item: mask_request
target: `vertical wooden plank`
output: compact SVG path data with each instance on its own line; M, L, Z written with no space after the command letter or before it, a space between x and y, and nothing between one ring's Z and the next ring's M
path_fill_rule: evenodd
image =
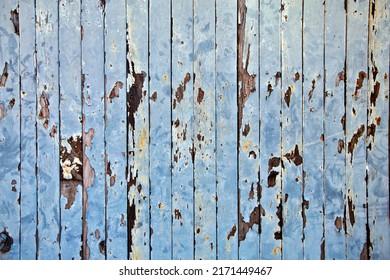
M238 233L239 245L239 259L259 259L259 237L260 215L262 215L262 210L259 204L260 196L259 171L259 96L256 84L258 68L258 10L259 6L258 1L253 0L242 0L238 2L238 51L237 62L239 90L238 102L239 156L239 229Z
M150 21L149 30L149 35L151 39L149 42L150 53L149 62L149 70L150 80L149 85L151 94L149 99L150 113L150 205L151 216L150 225L153 230L153 234L151 237L151 259L172 259L172 242L171 233L172 227L171 190L171 76L171 10L170 1L151 0L149 10Z
M303 236L302 232L303 226L302 209L303 205L302 196L302 182L303 178L302 164L303 160L302 155L302 50L302 0L287 0L282 5L282 93L283 97L282 108L282 151L283 157L282 184L283 215L282 228L282 240L283 259L303 259Z
M303 154L305 159L303 163L303 167L305 174L303 178L303 198L302 211L304 235L304 259L325 259L324 250L324 187L323 183L324 121L324 83L323 83L324 71L324 3L320 1L309 1L304 3L303 14L303 105Z
M193 1L172 0L172 53L171 57L172 61L172 160L172 209L173 213L172 233L173 251L172 258L191 260L194 256L194 206L193 195L194 191L193 170L193 114L194 108L193 85L193 65L191 56L193 52Z
M128 164L129 168L128 181L128 197L129 201L128 208L128 215L129 223L128 227L129 245L129 257L132 259L150 259L150 240L152 233L150 227L149 196L150 192L149 183L149 94L149 80L148 76L149 62L149 39L148 32L149 18L148 13L149 3L147 0L127 1L127 102L127 118L128 140Z
M281 119L281 66L280 37L281 9L280 1L275 1L261 0L260 5L260 70L259 76L260 114L261 123L260 132L260 183L262 187L261 198L261 204L264 210L264 215L261 220L261 232L260 259L281 259L281 239L277 237L281 234L282 221L280 220L281 202L281 129L280 125Z
M60 204L60 164L59 137L58 133L51 133L54 127L59 128L59 101L58 68L58 1L53 1L37 0L36 5L36 20L37 68L37 88L38 116L37 132L38 154L37 158L38 202L38 234L39 246L38 259L58 259L60 256Z
M19 70L19 10L18 1L2 1L0 8L0 74L0 162L2 162L2 166L0 170L0 187L1 185L0 214L1 218L0 225L0 233L3 239L8 240L9 244L13 238L13 244L10 246L3 246L0 256L0 259L20 259L20 240L19 236L20 228L20 142L20 121Z
M193 55L194 67L194 92L195 114L194 126L195 134L195 140L194 149L196 149L194 167L195 193L195 259L216 259L216 173L215 150L215 59L215 1L201 0L194 1L194 51Z
M104 259L106 254L105 235L106 237L105 224L105 157L104 128L104 36L104 21L105 6L97 1L93 0L82 0L82 50L82 69L83 111L83 145L84 149L83 160L83 252L83 259Z
M347 75L346 85L347 89L346 102L346 134L347 146L346 169L347 207L347 259L359 259L367 240L366 225L367 221L366 200L366 151L364 142L366 138L367 106L367 51L368 43L367 39L368 31L368 2L357 2L350 0L347 7L347 60L346 71Z
M334 259L341 260L345 259L346 255L345 214L345 170L346 166L345 159L346 148L345 129L345 108L343 108L345 100L345 55L346 17L345 2L342 0L338 1L326 1L325 24L325 137L325 168L324 172L325 180L325 215L326 219L325 232L325 255L326 259Z
M27 0L20 0L19 3L20 40L20 63L21 121L21 177L20 181L21 187L21 233L20 258L28 260L36 259L37 255L36 233L37 229L37 191L36 168L37 161L36 138L36 110L37 106L36 91L36 69L35 60L36 56L35 39L35 3Z
M60 248L61 246L61 259L80 259L82 227L82 203L83 157L81 101L81 50L80 5L79 1L60 0L59 5L59 58L60 104L60 128L59 132L60 140L60 177L61 199L61 209L60 213L61 225ZM52 126L50 133L53 135L57 133L57 127Z
M107 259L128 259L127 242L127 191L126 177L127 157L127 144L126 137L127 133L126 124L126 63L126 20L126 7L125 0L113 2L105 2L105 59L105 68L106 80L105 91L106 113L105 117L106 125L105 137L106 145L106 169L107 174L106 178L107 192L107 238L106 243Z
M237 2L217 0L216 3L216 88L215 92L216 96L216 113L217 121L216 125L217 155L217 195L220 199L217 202L217 257L222 260L238 258L238 216L237 201L238 197L237 186L238 173L237 150L237 84L237 69L231 66L236 65L237 57Z
M368 170L368 180L367 184L368 190L368 226L369 230L368 235L369 239L365 246L365 250L360 256L364 258L368 250L370 259L390 259L390 244L389 235L390 231L389 216L389 138L388 130L389 126L389 36L390 32L389 27L389 1L377 0L370 1L369 54L369 79L368 114L368 123L367 130L368 144L367 148Z

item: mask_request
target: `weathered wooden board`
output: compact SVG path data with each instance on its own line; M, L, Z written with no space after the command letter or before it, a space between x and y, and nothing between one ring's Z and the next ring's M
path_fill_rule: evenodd
M0 259L350 259L390 259L389 188L389 0L354 1L250 0L223 1L191 0L110 0L7 0L0 3Z

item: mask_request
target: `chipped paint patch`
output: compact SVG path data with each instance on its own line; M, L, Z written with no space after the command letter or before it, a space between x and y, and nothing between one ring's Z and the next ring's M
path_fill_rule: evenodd
M19 28L19 14L18 9L14 9L16 10L11 10L10 15L10 19L13 25L14 29L14 33L18 35L18 36L20 35Z
M41 108L37 119L44 120L43 127L47 130L50 118L50 110L49 108L50 104L47 96L45 92L42 92L42 93L39 100L39 104Z
M3 67L3 72L0 78L0 87L5 87L6 85L7 80L9 75L8 72L8 62L5 62L4 69Z
M4 254L10 251L14 241L13 239L5 229L0 233L0 251L3 255Z
M111 103L114 98L118 98L119 97L119 93L121 89L122 89L124 85L121 81L117 81L113 87L110 93L109 97L110 103Z

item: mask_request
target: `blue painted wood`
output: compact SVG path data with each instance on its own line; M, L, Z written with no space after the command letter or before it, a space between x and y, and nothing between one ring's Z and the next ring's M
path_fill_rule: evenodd
M37 255L36 233L37 229L37 191L36 168L37 161L36 136L36 126L37 106L36 91L37 87L36 82L36 67L35 60L36 56L35 43L35 7L34 2L26 0L19 1L20 45L20 91L21 113L21 147L20 151L21 157L20 183L21 187L20 191L21 195L21 210L20 217L21 221L20 228L21 233L20 248L20 259L32 260L36 259Z
M282 33L282 108L282 153L283 157L282 182L283 218L282 237L282 255L283 259L303 259L303 226L302 209L303 205L302 196L302 182L303 178L302 161L302 52L302 0L291 0L284 3L282 11Z
M216 0L216 88L215 92L216 104L216 116L217 120L216 124L217 166L217 195L220 199L217 200L217 255L218 259L238 259L238 206L236 202L238 197L238 191L237 184L238 176L237 149L238 145L237 138L237 69L231 65L235 65L237 57L237 2Z
M149 4L149 15L150 19L149 36L154 39L149 41L149 70L150 80L149 85L150 89L149 93L150 123L150 154L149 158L150 164L150 225L153 230L153 237L151 240L151 259L172 259L172 210L171 195L172 191L171 180L171 80L171 5L170 1L151 0ZM152 98L155 93L156 99Z
M172 66L172 160L172 212L173 216L172 229L172 258L190 260L194 258L194 202L193 197L194 192L193 169L193 143L194 139L193 130L193 114L194 106L193 83L193 65L191 57L193 50L193 5L192 1L173 0L172 3Z
M150 227L150 204L149 197L150 193L149 160L149 93L149 80L148 76L149 66L149 47L148 26L149 20L147 0L127 1L128 49L127 58L128 70L127 74L128 108L129 113L128 128L128 151L129 155L128 162L130 173L128 174L129 186L129 191L128 198L130 218L129 219L129 232L130 259L150 259L150 238L152 238L152 230Z
M60 160L61 172L60 177L61 199L61 209L60 213L61 221L61 233L60 237L61 259L80 259L83 254L80 254L82 237L82 188L83 166L82 130L81 83L81 34L80 13L81 9L79 1L60 0L59 5L59 58L60 112L60 127L59 131L60 141ZM57 128L52 127L51 134L57 133Z
M303 178L303 205L302 210L304 234L304 259L325 259L324 250L324 191L323 172L324 168L323 164L324 158L324 85L323 81L324 77L324 3L318 1L304 3L303 14L303 106L303 149L302 153L304 158L303 167L305 174Z
M259 153L259 93L257 85L258 77L258 65L259 61L258 50L258 15L259 5L257 0L238 1L238 55L237 59L239 75L238 117L239 139L239 199L239 259L259 259L260 238L259 231L261 210L259 210Z
M389 36L390 32L389 27L389 1L370 1L369 52L369 89L367 99L369 112L368 117L367 135L368 137L367 149L368 179L367 185L368 191L368 221L370 230L369 235L370 239L365 248L369 253L369 257L376 260L390 258L390 245L389 234L390 230L389 219L389 158L388 154L389 142L389 101L388 97L389 93Z
M326 259L331 259L342 260L346 258L346 239L344 223L345 221L345 167L346 145L345 132L345 107L343 106L345 99L344 93L345 89L345 71L344 66L346 54L345 52L346 32L346 12L344 5L344 1L338 1L334 3L326 2L325 9L325 69L326 73L325 88L325 168L324 172L325 182L325 255Z
M216 164L215 149L216 145L215 132L215 36L215 1L200 0L194 2L194 51L192 55L194 66L194 110L195 114L194 119L194 142L195 156L194 169L195 199L194 203L195 219L195 259L216 259Z
M20 259L20 240L19 236L20 228L20 175L20 143L21 139L20 130L20 126L19 65L19 27L15 30L14 23L11 19L19 16L18 1L8 1L1 3L0 18L0 65L1 69L0 100L0 160L1 164L0 173L0 183L2 195L0 201L0 232L6 232L13 240L13 245L0 255L0 260L5 259Z
M37 0L36 5L36 35L37 57L37 99L38 107L37 116L38 120L37 127L37 145L38 149L37 164L38 198L38 259L56 259L60 258L60 236L61 232L60 223L60 164L59 137L58 133L52 133L53 136L49 135L54 125L59 129L59 101L58 64L59 60L58 39L58 1L49 1Z
M264 0L260 2L260 50L259 73L260 115L261 124L260 129L260 168L261 204L264 210L264 215L261 220L261 231L260 254L260 259L281 259L281 240L275 238L275 233L281 232L281 224L277 213L281 200L281 128L280 124L281 120L281 65L280 32L281 13L280 12L280 1L268 1Z
M127 242L128 242L127 233L127 181L126 177L127 157L127 144L126 137L127 133L126 122L126 23L123 19L126 19L126 5L125 0L113 2L108 2L104 5L105 11L105 72L106 78L105 83L105 107L106 111L105 120L106 165L107 213L107 233L106 248L107 259L127 259L128 255Z
M105 198L105 182L106 170L105 166L104 119L105 112L104 91L104 17L105 9L97 1L91 0L83 0L81 13L82 37L82 64L83 118L83 145L84 149L83 160L83 219L84 223L83 230L83 259L89 258L94 260L105 259L106 249Z
M361 34L368 34L368 2L360 2L348 1L347 12L347 31L346 88L346 133L347 147L346 166L347 210L347 259L359 259L366 242L367 232L366 234L367 212L365 206L367 202L366 191L366 153L365 142L367 129L366 125L367 119L367 74L368 40L367 36L361 36Z

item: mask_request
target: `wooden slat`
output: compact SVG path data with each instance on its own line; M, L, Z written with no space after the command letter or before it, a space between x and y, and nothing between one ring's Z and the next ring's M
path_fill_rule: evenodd
M107 238L106 243L107 259L127 259L128 254L127 245L127 200L126 167L127 167L126 114L126 23L124 19L126 18L126 5L125 0L105 3L105 70L106 78L105 93L106 113L105 117L106 125L105 132L106 154L106 162L107 210Z
M345 99L345 71L344 67L345 61L346 12L343 0L332 3L326 1L325 26L325 79L325 133L324 137L325 141L325 216L326 220L325 231L325 255L326 259L332 259L343 260L346 256L346 239L344 223L345 221L345 163L346 144L345 133L345 107L343 107Z
M238 197L237 186L238 173L237 152L237 69L231 66L236 64L237 58L237 2L217 0L216 3L216 88L215 92L216 98L216 116L217 120L216 124L217 158L217 197L222 198L217 200L217 253L218 259L238 259L238 216L237 201Z
M365 249L369 251L369 258L377 260L390 258L390 245L389 234L390 230L389 217L389 157L388 153L389 149L389 97L389 36L390 32L389 27L389 1L378 0L370 2L370 31L369 38L370 42L369 49L369 88L367 100L368 104L368 121L367 132L368 142L367 146L368 172L368 180L367 184L368 192L368 213L369 239L366 244Z
M283 214L281 218L283 219L282 236L282 253L283 259L302 259L303 255L302 232L303 228L302 207L302 182L303 178L302 163L302 62L302 0L291 0L284 3L281 9L282 15L282 125L282 153L283 157L282 186Z
M13 238L13 246L4 245L1 249L4 254L0 254L0 260L5 259L19 259L20 255L20 239L19 235L20 229L20 143L20 121L19 70L19 24L18 20L19 14L18 1L4 1L0 5L0 43L0 78L0 160L1 164L0 173L0 185L1 189L0 210L0 233L3 241L8 239L8 243L10 243L10 238Z
M128 165L130 171L128 175L128 186L129 196L128 217L129 223L128 228L130 259L150 259L150 240L152 232L150 228L149 197L150 192L149 183L149 96L149 87L148 74L149 60L148 55L149 49L148 38L148 25L149 21L148 12L148 0L127 1L127 23L128 39L127 44L128 48L127 57L127 101L128 119L127 123L128 135L128 154L129 152Z
M151 216L150 225L153 230L153 234L151 240L151 259L172 259L172 243L171 232L172 228L171 185L171 27L171 12L170 1L151 0L149 8L150 23L149 30L149 37L152 38L149 42L150 54L149 60L150 90L150 157L150 206ZM153 98L154 93L156 98Z
M259 79L260 113L261 124L260 131L260 164L261 204L264 210L264 216L261 217L261 232L260 259L281 259L281 240L276 238L281 230L281 222L277 214L281 201L281 129L280 125L281 119L281 63L280 40L280 26L281 20L280 1L269 1L264 0L260 2L260 68Z
M58 132L50 134L54 125L59 129L59 105L58 62L59 58L58 45L58 1L51 1L37 0L36 5L36 36L37 54L37 97L38 107L37 116L38 120L37 127L37 145L38 149L37 164L38 196L38 245L39 249L38 256L39 259L58 259L60 256L60 242L59 237L61 233L60 222L60 165L59 136Z
M173 214L172 233L173 252L172 259L193 259L194 255L194 223L193 178L193 162L194 158L192 154L193 144L193 112L194 108L193 83L193 64L190 56L193 51L193 8L192 1L172 0L172 7L172 78L172 160L172 210Z
M215 21L215 1L199 0L194 2L194 51L193 55L194 67L194 101L195 105L194 128L195 136L194 143L195 154L194 171L195 193L195 259L216 259L216 188L215 133Z
M36 234L37 228L37 191L36 168L37 161L36 138L36 118L37 114L36 83L36 67L35 60L36 56L35 49L35 3L28 0L20 0L19 5L20 48L20 63L21 121L21 177L20 181L21 187L21 232L20 259L36 260L37 254Z
M92 259L96 260L105 258L106 239L105 222L105 170L104 115L104 34L104 21L103 23L105 9L97 1L91 0L82 0L82 7L81 22L83 35L82 40L82 75L83 107L83 145L84 149L83 160L83 229L83 259Z
M366 150L364 142L366 138L367 106L367 53L368 41L367 37L368 31L368 2L357 2L350 0L347 7L347 37L346 84L346 137L347 143L346 150L347 154L346 159L347 217L347 259L359 259L361 254L364 249L367 237L366 228L367 219L366 212L366 206L367 201L366 194Z
M258 76L258 10L259 8L258 1L252 0L243 0L238 2L238 48L237 65L239 90L238 97L238 110L239 164L239 225L238 229L239 249L239 259L259 259L259 231L261 210L259 207L259 193L260 189L259 184L259 96L257 84Z
M324 4L320 1L309 1L304 3L303 16L303 106L303 158L304 156L303 168L305 172L303 179L303 201L302 210L304 234L304 259L325 259L324 248L325 243L324 236L324 191L323 178L324 126L324 85L323 81L324 77Z
M60 105L60 127L59 131L60 141L60 175L61 209L60 215L61 225L60 245L61 249L61 259L80 259L82 227L82 190L83 168L82 126L81 123L82 119L81 94L81 56L80 1L59 0L59 63ZM59 129L51 126L51 133L54 134Z

